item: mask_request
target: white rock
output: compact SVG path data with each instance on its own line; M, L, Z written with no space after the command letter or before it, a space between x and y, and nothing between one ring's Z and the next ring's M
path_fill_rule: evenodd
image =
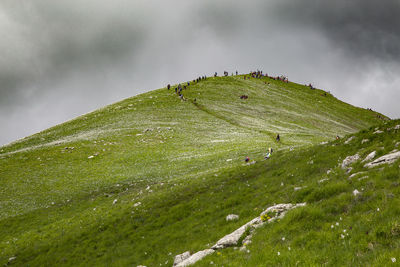
M245 232L247 228L249 225L249 223L247 223L239 228L233 232L225 236L218 241L217 242L212 248L213 249L222 249L224 248L238 245L238 242L239 240ZM261 224L261 219L257 217L260 221Z
M396 125L393 129L398 130L400 129L400 125Z
M319 179L318 183L322 183L329 180L328 178L324 178L320 180Z
M234 214L230 214L226 216L226 221L231 221L240 219L239 218L239 216Z
M356 196L360 194L362 194L356 189L353 191L353 195Z
M134 204L133 207L137 207L141 205L141 202L138 202Z
M368 176L364 176L359 178L358 177L358 181L361 181L366 179L370 177Z
M232 159L228 159L225 161L229 162L233 160Z
M294 187L294 191L298 191L304 188L305 187Z
M349 176L351 177L349 177L350 179L358 175L366 173L364 172L358 172L356 173L355 173Z
M353 140L356 138L353 136L349 138L345 141L345 144L348 144Z
M176 256L175 257L174 261L173 266L175 266L179 264L190 257L191 255L189 251L187 251L183 253Z
M10 257L8 260L9 263L15 260L17 258L15 257Z
M369 139L363 139L361 142L361 144L365 144L363 143L369 142Z
M384 132L380 130L379 130L378 130L373 133L375 134L380 134Z
M342 169L346 169L346 167L352 164L360 159L360 157L358 153L352 156L349 156L344 159L341 165Z
M117 201L119 200L115 199L114 198L113 205L117 203Z
M90 159L94 158L93 154L92 156L89 156L88 159Z
M393 163L398 159L400 158L400 152L394 152L380 157L377 159L371 162L364 165L364 167L371 168L384 164L389 164Z
M192 255L188 258L180 263L174 266L179 267L183 267L188 266L194 264L198 261L211 254L215 252L213 249L205 249L207 250L200 251Z
M323 145L328 144L328 142L324 141L326 142L322 142L319 144Z
M369 153L366 157L362 162L366 162L372 160L374 157L375 159L376 154L376 151L372 151L374 152Z

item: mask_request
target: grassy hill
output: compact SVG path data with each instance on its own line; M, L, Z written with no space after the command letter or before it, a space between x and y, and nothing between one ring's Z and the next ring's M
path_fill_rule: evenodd
M252 244L251 253L241 254L233 250L225 252L228 257L209 256L214 262L229 265L243 265L243 261L253 260L255 266L267 263L290 265L295 261L313 264L343 262L367 263L379 253L393 247L397 240L376 246L371 250L363 246L361 256L355 257L356 244L342 257L331 243L318 251L325 236L337 238L324 233L327 223L347 211L349 223L360 215L369 216L365 207L383 199L390 182L364 186L376 198L369 197L360 204L361 211L350 209L348 205L357 205L351 197L352 184L336 164L354 150L375 146L384 147L377 153L384 153L393 146L392 139L397 138L396 131L386 132L378 137L369 131L359 132L357 141L363 134L374 140L363 145L345 145L340 141L318 146L314 145L382 123L384 116L371 111L351 106L320 90L313 90L301 85L272 80L268 78L244 80L242 76L212 78L190 85L183 93L187 101L181 101L173 90L161 89L127 99L0 148L0 264L33 265L124 265L171 266L175 255L187 250L194 251L206 248L274 203L307 201L309 206L289 213L280 223L262 228ZM286 237L293 236L292 252L276 257L276 246L283 245L276 239L282 231L287 231ZM335 170L326 185L315 184L326 174L327 169ZM240 214L240 220L226 223L225 216L231 213ZM263 158L268 147L274 147L273 157L266 162ZM382 172L376 171L367 182L380 181ZM398 164L386 169L390 175L398 175ZM249 166L243 163L245 155L257 162ZM282 138L278 144L274 138L278 132ZM384 193L375 193L377 187L382 188ZM239 99L240 95L248 95L248 99ZM295 186L307 188L294 191ZM268 235L268 239L262 238L263 232ZM366 217L369 226L372 217ZM208 258L201 264L209 264Z

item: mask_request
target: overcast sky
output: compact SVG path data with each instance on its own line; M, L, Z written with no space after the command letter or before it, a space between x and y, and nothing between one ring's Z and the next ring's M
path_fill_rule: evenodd
M242 73L259 68L272 75L285 74L290 80L302 83L311 82L319 88L331 91L337 97L356 106L372 108L392 118L400 118L400 76L400 0L334 0L249 0L243 1L221 0L170 0L166 1L144 0L117 0L109 1L87 0L0 0L0 126L0 145L34 133L111 103L136 94L162 87L166 84L184 81L205 74L237 70Z

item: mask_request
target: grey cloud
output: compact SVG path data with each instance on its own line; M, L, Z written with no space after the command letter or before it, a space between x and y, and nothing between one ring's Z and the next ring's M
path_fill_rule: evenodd
M191 79L195 76L224 70L245 72L259 68L271 74L287 74L291 80L303 83L312 81L319 87L332 91L335 95L351 103L380 110L394 117L400 114L392 99L398 96L396 72L399 68L399 15L398 3L392 0L376 3L371 0L339 1L287 0L253 0L236 3L229 0L210 0L198 1L176 0L165 1L147 0L122 0L108 1L86 0L57 1L49 0L23 1L5 0L0 3L0 31L6 35L0 41L0 49L6 53L0 59L0 120L4 126L0 139L0 144L45 128L120 99L163 86L167 83L173 83Z
M396 61L400 61L400 2L397 0L385 0L381 1L369 0L355 0L351 1L343 0L328 1L308 0L300 1L280 1L277 4L277 13L284 17L283 23L290 23L294 27L309 27L315 29L328 38L333 43L355 57L365 57L368 59L372 58L381 60Z

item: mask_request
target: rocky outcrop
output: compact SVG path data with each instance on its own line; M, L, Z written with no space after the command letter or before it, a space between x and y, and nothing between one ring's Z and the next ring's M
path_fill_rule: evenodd
M239 216L234 214L229 214L228 216L227 214L226 221L232 221L240 219L239 218Z
M343 169L346 169L347 167L360 159L360 157L358 153L352 156L349 156L344 159L341 165L342 170Z
M206 249L198 252L192 255L191 256L189 252L185 252L176 256L174 262L173 267L182 267L191 265L195 263L208 255L213 254L216 250L223 249L229 247L236 246L240 246L244 247L244 244L248 244L251 242L252 234L256 229L266 223L271 222L275 220L283 218L287 211L294 208L301 207L306 205L306 203L292 204L279 204L272 206L268 208L260 214L260 216L255 218L237 229L233 232L225 236L219 240L217 242L211 249ZM261 218L265 215L271 213L275 214L272 217L265 221ZM240 238L243 238L243 241L239 245ZM249 229L247 236L244 236L248 229Z
M191 255L189 251L187 251L183 253L176 256L175 257L174 261L173 266L176 266L184 261L190 257Z
M349 144L351 141L355 139L355 136L353 136L349 138L345 141L345 144Z
M392 153L382 156L371 162L364 165L364 167L368 168L372 168L383 164L390 164L394 162L398 159L400 158L400 151Z
M173 266L178 267L184 267L189 266L196 263L198 261L211 254L215 252L215 250L211 249L206 249L202 251L200 251L190 256L184 260L179 263L175 265L175 262Z
M375 159L376 153L376 151L374 151L369 154L367 156L362 162L366 162L372 160L374 157Z

